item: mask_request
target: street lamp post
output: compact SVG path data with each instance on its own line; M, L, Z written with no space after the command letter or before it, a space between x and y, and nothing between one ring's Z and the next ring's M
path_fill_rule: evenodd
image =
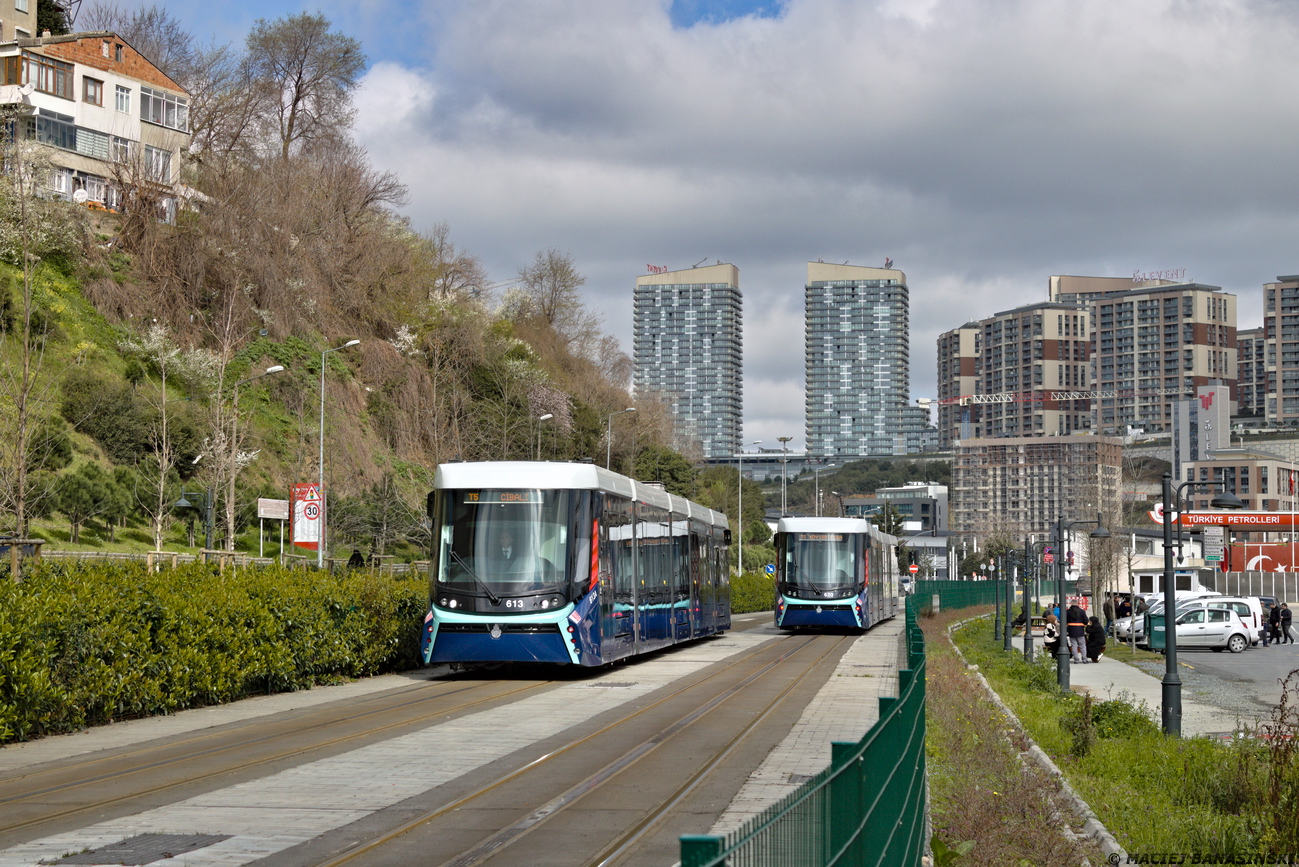
M542 415L538 418L537 431L537 445L536 458L539 462L541 458L541 431L542 433L541 422L554 418L552 413L547 413Z
M839 492L831 490L830 493L837 498L838 506L838 517L844 517L843 498Z
M1007 554L1002 558L1005 581L1005 594L1006 614L1003 626L1003 650L1012 651L1012 642L1011 637L1013 613L1014 590L1015 578L1017 574L1017 566L1013 565L1012 552Z
M814 486L815 508L815 514L817 517L821 517L821 503L819 483L819 466L814 469Z
M1182 712L1181 699L1181 683L1177 668L1176 607L1172 530L1173 508L1177 507L1177 547L1181 548L1181 532L1180 509L1182 491L1188 487L1222 487L1225 491L1211 499L1210 506L1219 509L1240 509L1244 504L1238 497L1226 491L1224 481L1190 481L1182 483L1170 497L1172 486L1172 473L1164 473L1162 477L1163 538L1164 550L1164 626L1166 665L1164 678L1161 683L1162 727L1165 734L1180 737Z
M612 418L617 415L636 411L636 407L631 407L612 413L607 416L607 439L606 462L606 468L611 469L612 424Z
M1024 553L1025 570L1024 575L1024 587L1023 591L1025 616L1024 631L1024 659L1029 662L1033 662L1033 638L1031 628L1030 582L1032 570L1031 566L1033 553L1033 543L1026 539Z
M320 519L321 523L317 547L317 568L323 568L323 557L326 545L326 521L328 520L325 495L324 445L325 419L325 384L326 356L330 353L339 351L360 344L360 339L353 339L340 346L321 351L320 411L319 418L319 461L318 465L319 475L318 494L320 498Z
M1097 528L1090 533L1089 537L1095 539L1109 538L1111 535L1104 525L1099 511L1095 521L1078 521L1066 522L1062 517L1058 518L1053 529L1056 573L1057 581L1057 598L1059 606L1062 631L1056 652L1057 664L1057 680L1060 690L1066 693L1070 692L1070 650L1068 644L1065 597L1065 575L1064 538L1075 526L1085 526L1095 524Z
M195 508L194 504L187 498L191 496L197 497L201 495L203 499L203 505L202 509L204 522L205 540L205 550L212 550L213 543L214 527L212 511L213 492L210 486L205 491L187 492L182 488L180 499L174 504L176 508L183 509Z
M737 559L738 565L738 574L743 575L743 516L742 503L743 481L742 467L743 449L743 443L737 458L737 530L736 534L738 549ZM762 444L762 439L750 442L751 446Z
M782 443L782 502L781 517L785 517L787 510L787 445L794 437L778 437L778 441Z
M232 425L229 461L228 479L226 495L227 536L225 548L230 551L235 551L234 526L235 504L235 486L238 469L238 450L239 390L241 386L273 374L281 372L285 369L282 365L274 365L266 368L264 372L236 382L233 386Z
M994 641L998 638L1001 632L1001 601L1000 582L1001 578L999 572L996 558L990 558L988 564L988 571L993 575L993 580L996 584L995 593L995 601L996 599L993 627L993 635Z

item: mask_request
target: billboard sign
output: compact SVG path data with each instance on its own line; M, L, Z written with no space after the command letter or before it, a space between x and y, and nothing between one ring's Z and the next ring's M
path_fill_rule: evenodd
M258 498L257 502L258 514L259 519L267 519L287 521L290 515L290 500Z

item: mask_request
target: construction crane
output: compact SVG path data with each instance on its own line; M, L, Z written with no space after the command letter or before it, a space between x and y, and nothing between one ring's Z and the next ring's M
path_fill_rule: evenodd
M964 395L939 399L935 402L942 405L958 405L964 407L975 405L1027 402L1094 400L1115 398L1169 396L1181 396L1186 392L1184 388L1175 387L1157 390L1143 391L1110 389L1093 391L1053 391L1043 390ZM968 413L962 413L962 423L968 423Z

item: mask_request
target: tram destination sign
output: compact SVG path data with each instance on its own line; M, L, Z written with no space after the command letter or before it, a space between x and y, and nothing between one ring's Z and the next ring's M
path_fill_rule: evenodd
M465 491L465 499L467 503L496 504L538 503L543 503L543 496L541 490L519 490L515 491L501 490L486 490L482 491Z

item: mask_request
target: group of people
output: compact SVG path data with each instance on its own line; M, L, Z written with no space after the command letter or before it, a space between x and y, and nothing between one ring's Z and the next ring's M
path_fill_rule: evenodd
M1103 655L1115 619L1133 615L1132 603L1125 597L1110 594L1103 604L1104 626L1096 616L1090 616L1077 604L1070 605L1065 614L1065 633L1072 662L1098 662ZM1267 624L1262 636L1263 645L1297 643L1291 629L1292 614L1286 602L1271 606L1267 614ZM1057 603L1045 616L1045 646L1050 653L1056 653L1062 638L1059 619L1060 611ZM1145 601L1138 596L1136 614L1142 614L1147 607Z
M1287 604L1283 602L1278 605L1271 605L1267 615L1267 626L1263 632L1263 646L1269 646L1273 643L1282 644L1295 644L1295 639L1291 631L1292 615Z
M1062 637L1067 641L1071 663L1097 663L1102 658L1107 644L1106 628L1096 616L1090 616L1076 603L1070 605L1065 612L1065 634L1061 635L1058 605L1045 615L1044 644L1049 653L1054 654L1058 651Z

